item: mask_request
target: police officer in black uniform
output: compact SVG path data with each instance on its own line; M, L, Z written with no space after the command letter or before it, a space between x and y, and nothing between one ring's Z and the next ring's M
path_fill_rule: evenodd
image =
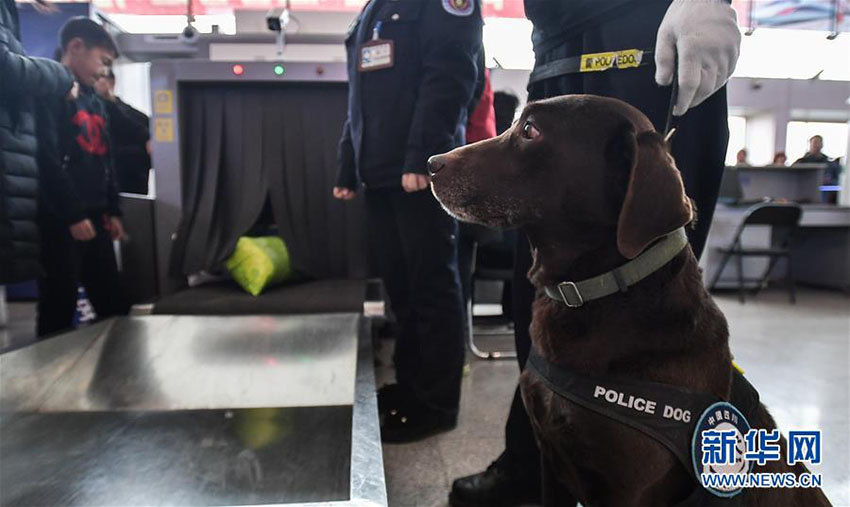
M672 150L689 196L695 201L698 217L696 227L688 230L689 240L697 258L703 250L719 190L728 140L727 107L725 84L734 69L740 45L740 35L732 8L727 0L573 0L567 1L525 0L526 15L534 23L533 40L536 60L528 88L530 101L568 94L591 94L618 98L640 109L654 124L657 131L664 132L671 103L671 83L677 75L678 92L672 108L677 129L672 142ZM511 506L540 500L540 457L530 423L517 387L506 427L506 450L486 471L454 481L449 502L455 507L492 507ZM531 305L535 292L526 275L531 265L531 255L527 240L520 236L517 246L513 286L515 337L520 367L524 367L531 345L529 333ZM581 55L636 49L643 55L638 67L580 70L585 60ZM576 504L563 498L563 506Z
M345 200L352 199L359 186L363 184L370 232L370 254L389 294L391 306L400 326L394 354L397 382L381 389L378 396L383 441L410 441L456 426L464 355L463 336L463 315L457 266L457 224L439 205L428 189L426 161L429 157L464 144L466 117L476 84L483 24L477 0L370 0L352 27L346 40L349 82L349 105L339 149L339 174L333 196Z

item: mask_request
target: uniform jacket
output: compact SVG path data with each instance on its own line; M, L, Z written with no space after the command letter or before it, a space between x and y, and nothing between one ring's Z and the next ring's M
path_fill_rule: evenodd
M349 80L348 113L339 147L339 172L337 186L355 189L360 181L370 187L400 186L402 173L427 174L426 162L429 156L450 150L463 144L467 110L472 100L477 81L482 31L481 7L476 0L371 0L353 24L346 41ZM358 72L361 45L372 39L374 30L379 25L379 38L393 40L394 65L390 68L365 72Z

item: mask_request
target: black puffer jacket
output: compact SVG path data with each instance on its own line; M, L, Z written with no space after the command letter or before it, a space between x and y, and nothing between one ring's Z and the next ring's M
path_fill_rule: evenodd
M0 284L12 283L35 278L39 275L37 213L38 185L37 147L33 100L65 96L72 86L73 79L69 71L59 63L47 59L27 57L19 40L19 29L17 11L13 0L0 0Z

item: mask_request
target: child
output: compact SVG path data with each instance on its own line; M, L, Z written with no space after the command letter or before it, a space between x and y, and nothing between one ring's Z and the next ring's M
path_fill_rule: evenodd
M120 283L112 241L123 235L110 143L106 107L91 88L118 55L114 42L102 26L87 18L72 18L60 30L62 62L73 74L80 85L79 97L74 101L45 101L39 119L39 136L41 144L39 162L42 175L40 230L42 243L41 260L45 272L39 282L38 331L39 338L71 327L75 311L78 285L82 283L97 314L100 318L127 313L128 307Z

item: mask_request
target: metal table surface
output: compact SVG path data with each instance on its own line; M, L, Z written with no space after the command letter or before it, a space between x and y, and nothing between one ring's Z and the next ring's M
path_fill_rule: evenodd
M113 319L0 356L0 505L387 505L376 406L369 322L356 314L324 315L203 317L183 316L150 316Z

